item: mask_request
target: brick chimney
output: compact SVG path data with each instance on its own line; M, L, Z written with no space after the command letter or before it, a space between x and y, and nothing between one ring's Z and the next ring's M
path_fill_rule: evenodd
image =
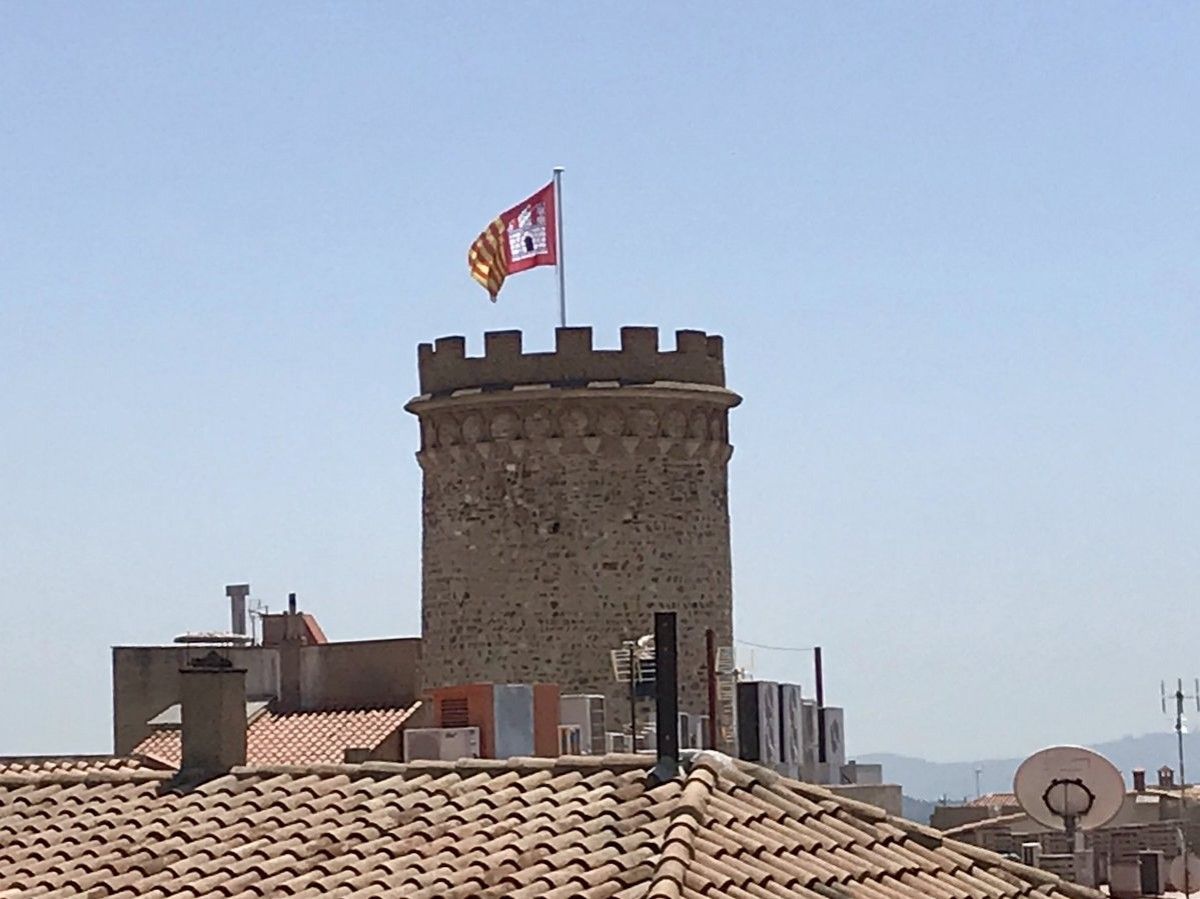
M1133 787L1136 792L1144 792L1146 788L1146 771L1142 768L1134 768L1132 772L1133 783Z
M302 621L297 609L296 593L290 593L288 597L288 608L283 618L283 634L279 644L280 674L280 693L278 701L278 709L282 712L295 712L301 708L301 649L303 641L300 631Z
M247 727L245 669L236 668L231 661L211 650L206 656L192 661L189 666L181 669L182 749L181 770L188 770L207 776L220 775L246 762L246 733Z
M1172 768L1164 765L1158 771L1158 787L1166 789L1174 788L1174 772Z

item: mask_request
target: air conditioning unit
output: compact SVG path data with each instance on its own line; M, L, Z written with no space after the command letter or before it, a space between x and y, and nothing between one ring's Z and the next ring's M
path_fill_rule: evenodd
M480 732L478 727L463 727L459 728L408 728L403 733L404 757L406 761L422 759L453 761L464 758L478 758L480 754Z
M819 710L815 700L801 700L801 720L802 760L799 775L802 780L817 783L822 782L823 778L819 763Z
M781 714L781 760L784 774L796 778L801 777L804 761L804 730L803 723L804 711L802 694L800 684L781 684L779 689Z
M562 725L578 725L581 730L582 754L602 754L607 751L605 735L605 696L598 694L568 694L560 697L559 706L559 717Z
M557 729L559 722L559 688L552 684L508 684L476 683L436 688L432 691L434 722L442 728L475 727L480 731L479 756L486 758L503 759L518 756L554 757L558 754Z
M737 683L738 742L741 758L771 767L778 765L780 761L780 721L778 684L774 682L751 681Z
M1138 852L1140 891L1144 896L1159 896L1164 892L1168 876L1168 866L1161 851L1154 851L1144 850Z
M627 753L631 752L629 736L621 732L606 732L605 737L606 745L604 750L608 753Z
M825 783L837 783L840 778L840 772L846 761L844 726L844 709L837 707L826 707L822 710L825 737L826 773Z
M572 724L558 725L558 733L559 755L583 755L582 744L582 728L578 725Z
M653 753L657 751L658 742L657 733L657 728L654 726L646 726L638 735L637 746L636 751L642 753Z

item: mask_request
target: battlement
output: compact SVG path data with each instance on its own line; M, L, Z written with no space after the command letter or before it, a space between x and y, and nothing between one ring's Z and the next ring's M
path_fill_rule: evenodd
M722 337L695 330L677 330L675 350L659 350L657 327L622 327L620 350L593 349L591 327L557 328L555 352L522 353L522 332L515 330L485 333L485 354L481 357L466 357L463 336L447 336L418 346L420 393L435 396L466 388L501 389L538 383L561 387L583 386L592 381L611 381L626 384L644 384L662 380L725 387Z

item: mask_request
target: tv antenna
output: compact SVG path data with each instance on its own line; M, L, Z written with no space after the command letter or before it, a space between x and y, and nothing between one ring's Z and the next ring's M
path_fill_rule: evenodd
M649 695L656 685L656 660L654 636L650 633L635 640L625 641L622 647L610 651L615 681L629 684L630 729L631 752L637 753L637 701L640 695Z
M265 628L262 620L270 614L270 607L256 598L252 598L252 604L249 609L252 643L256 645L260 642L259 637L259 631L262 630L265 637Z
M1180 823L1178 834L1181 852L1181 860L1178 873L1172 866L1173 875L1182 880L1184 896L1190 896L1190 888L1194 863L1190 851L1188 832L1188 820L1186 808L1187 794L1187 784L1185 770L1184 735L1187 731L1187 723L1184 714L1184 704L1187 699L1195 702L1197 711L1200 711L1200 679L1194 679L1194 691L1190 694L1184 693L1183 682L1179 677L1174 695L1175 719L1174 725L1177 740L1180 814ZM1167 715L1168 695L1165 686L1165 682L1160 681L1160 695L1162 712Z
M1083 831L1095 829L1109 822L1119 812L1125 797L1125 784L1121 773L1108 759L1084 747L1066 745L1049 747L1033 754L1022 762L1014 777L1013 790L1022 809L1035 821L1053 829L1064 831L1075 855L1076 881L1088 886L1093 882L1092 872L1082 870Z

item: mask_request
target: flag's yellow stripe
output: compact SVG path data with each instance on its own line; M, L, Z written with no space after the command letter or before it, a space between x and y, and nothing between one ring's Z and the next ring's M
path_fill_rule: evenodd
M498 217L473 241L468 254L468 265L471 276L487 290L494 301L507 275L507 270L501 242L504 232L503 224Z

